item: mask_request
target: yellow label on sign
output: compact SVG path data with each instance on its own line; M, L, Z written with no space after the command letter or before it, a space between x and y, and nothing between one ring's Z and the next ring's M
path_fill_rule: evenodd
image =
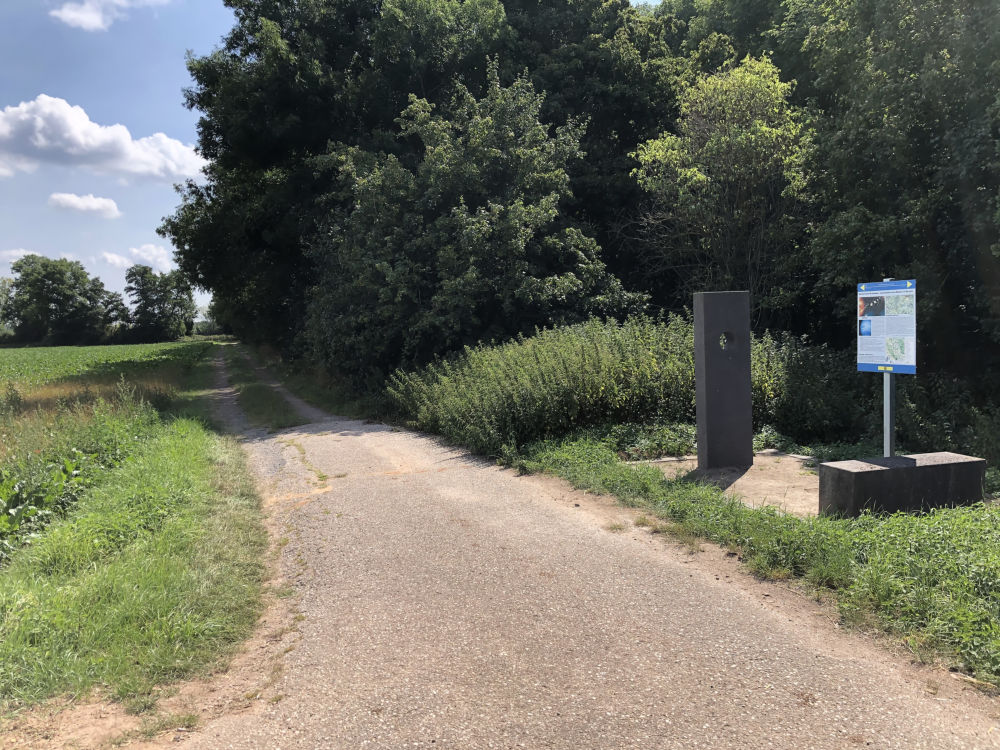
M889 366L879 366L877 371L891 372L893 371L893 367Z

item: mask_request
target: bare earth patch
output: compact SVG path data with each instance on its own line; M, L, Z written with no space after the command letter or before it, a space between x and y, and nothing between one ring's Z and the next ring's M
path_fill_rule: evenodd
M819 481L815 466L815 460L809 457L783 453L775 450L765 450L755 454L753 466L747 469L735 468L726 468L701 471L697 469L697 457L669 458L647 463L662 470L668 479L682 479L715 485L751 507L772 506L798 516L814 516L818 514L819 500Z

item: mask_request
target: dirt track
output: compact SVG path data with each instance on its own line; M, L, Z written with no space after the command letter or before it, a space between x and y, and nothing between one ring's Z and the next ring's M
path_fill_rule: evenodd
M824 609L781 587L754 581L715 549L693 555L628 524L629 514L606 500L573 491L554 479L521 477L442 445L428 437L355 421L328 419L275 434L246 433L245 445L259 479L280 552L279 572L290 584L298 638L283 657L266 695L249 709L216 718L189 735L176 736L188 748L385 748L566 748L980 748L1000 746L996 702L935 669L914 666L856 633L843 633ZM611 520L627 524L624 533L607 530ZM230 401L222 399L231 419L239 419Z

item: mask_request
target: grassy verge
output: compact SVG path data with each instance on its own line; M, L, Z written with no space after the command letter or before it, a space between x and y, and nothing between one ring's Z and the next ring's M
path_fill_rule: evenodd
M180 392L204 370L208 346L202 343L137 347L98 347L62 350L55 358L49 350L17 350L18 359L5 361L8 374L16 372L19 380L7 379L0 387L0 563L7 559L20 545L36 536L48 522L69 508L87 487L100 482L103 474L122 464L161 424L156 407L164 410L179 405ZM38 370L32 370L24 353L39 352Z
M264 535L259 519L259 502L237 444L206 429L207 404L200 396L213 377L207 342L177 346L134 348L132 361L119 352L111 391L102 390L109 377L106 351L73 350L65 360L42 357L47 373L32 373L24 358L18 382L8 381L7 393L17 393L0 417L7 450L0 458L0 472L19 479L0 500L7 504L35 486L34 498L57 497L59 502L39 503L17 536L6 535L8 560L0 569L0 708L11 710L60 694L80 695L95 687L136 707L149 708L153 687L210 668L251 630L260 607ZM58 386L58 399L37 399L40 390L48 395Z
M904 639L917 655L944 654L959 668L989 682L1000 682L1000 507L993 504L935 511L927 514L866 515L857 519L797 518L769 508L751 509L711 486L666 480L656 468L624 464L609 445L589 437L541 442L528 447L519 462L523 470L559 475L579 488L615 496L625 505L647 509L658 517L672 521L681 533L711 540L738 553L751 570L765 578L798 577L837 593L840 610L847 621L873 624Z
M240 406L254 425L274 431L304 424L308 422L280 393L268 384L260 382L260 377L249 357L247 350L241 345L225 347L226 364L231 384L235 388Z
M257 502L236 444L210 434L197 422L182 419L169 423L122 468L86 492L66 518L55 523L29 547L21 551L0 576L0 695L7 704L23 704L65 692L83 693L97 684L124 700L149 692L153 685L186 676L215 661L250 630L258 612L263 538L257 515Z

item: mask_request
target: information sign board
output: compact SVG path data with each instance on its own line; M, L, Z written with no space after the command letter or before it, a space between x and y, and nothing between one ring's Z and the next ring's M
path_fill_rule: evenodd
M916 374L916 281L911 279L864 283L858 284L857 349L857 367L858 371L910 374Z

